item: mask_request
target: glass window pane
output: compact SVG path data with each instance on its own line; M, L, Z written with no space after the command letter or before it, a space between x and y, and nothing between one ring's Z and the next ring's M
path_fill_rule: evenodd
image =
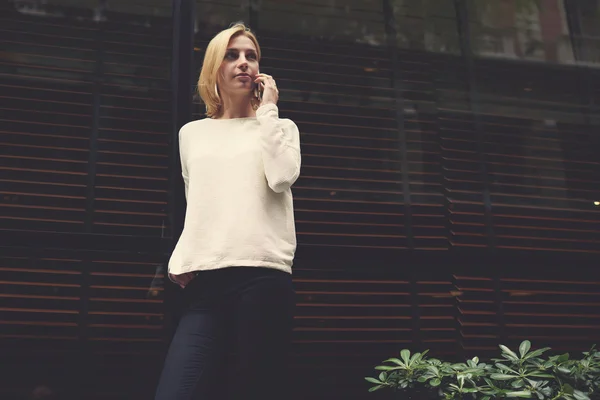
M572 63L574 59L568 25L563 0L552 0L541 2L533 0L509 0L505 1L487 0L467 0L470 23L472 44L474 53L481 56L524 59L542 61L564 63Z
M172 14L172 2L168 0L136 0L132 1L112 0L101 1L99 0L60 0L28 1L10 0L16 10L23 14L41 17L67 17L77 15L79 18L84 17L92 18L98 20L105 18L106 13L137 15L138 16L146 16L165 17L170 18Z
M456 13L453 1L427 0L391 0L396 26L398 46L402 48L448 53L460 53L460 43L456 23Z
M579 61L598 66L600 63L600 0L581 0L576 3L579 8L578 12L579 26L581 37L577 38L580 49Z
M219 31L228 27L235 22L242 21L249 25L249 19L250 5L248 0L196 0L196 16L197 20L196 27L196 33L201 36L209 40Z
M271 0L263 0L260 6L259 21L261 33L282 33L288 36L301 35L308 37L346 42L363 43L375 46L382 46L386 45L385 34L385 26L383 16L383 2L378 0L349 0L337 1L333 0L305 2L298 2Z

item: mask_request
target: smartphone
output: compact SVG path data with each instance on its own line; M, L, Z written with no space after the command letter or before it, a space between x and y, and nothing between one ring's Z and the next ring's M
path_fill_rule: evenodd
M262 96L263 88L261 84L259 83L254 83L254 96L260 101L262 101ZM257 72L260 73L260 71Z
M261 83L255 83L254 86L254 96L260 101L262 101L262 97L263 87L259 84Z

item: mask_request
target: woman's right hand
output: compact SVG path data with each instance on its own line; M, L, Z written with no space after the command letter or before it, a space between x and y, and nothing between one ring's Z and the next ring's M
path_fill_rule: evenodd
M181 274L179 275L169 274L170 279L179 285L182 289L186 287L189 282L195 278L196 274L192 272Z

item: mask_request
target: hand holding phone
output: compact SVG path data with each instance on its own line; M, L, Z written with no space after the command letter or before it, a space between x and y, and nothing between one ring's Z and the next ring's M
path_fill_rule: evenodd
M275 81L272 76L262 73L258 73L254 82L257 84L257 88L255 89L255 93L260 101L260 105L271 104L277 104L279 91L278 90Z

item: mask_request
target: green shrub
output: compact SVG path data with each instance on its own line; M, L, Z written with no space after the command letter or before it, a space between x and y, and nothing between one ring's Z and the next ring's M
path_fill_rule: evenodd
M484 363L475 357L463 363L450 363L426 356L427 352L411 354L406 348L400 352L400 358L390 358L374 369L380 371L377 378L370 377L364 378L375 385L369 391L385 389L416 391L426 390L433 396L449 400L468 399L487 400L509 398L536 398L540 400L581 400L600 399L600 353L594 347L589 351L583 353L582 359L571 359L568 353L544 357L549 348L532 350L530 341L523 341L519 347L518 353L503 345L499 346L501 350L501 359L492 359L492 363Z

